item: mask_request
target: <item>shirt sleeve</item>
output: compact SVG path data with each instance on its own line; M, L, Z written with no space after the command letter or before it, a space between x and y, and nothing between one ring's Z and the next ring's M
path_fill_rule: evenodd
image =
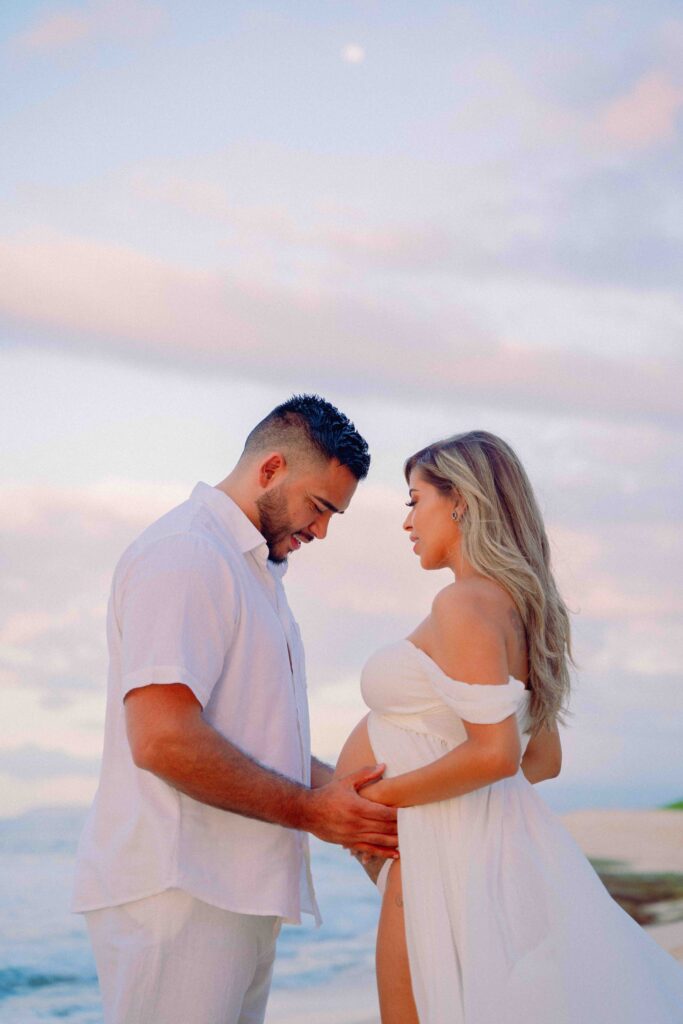
M133 561L120 588L118 616L121 633L121 657L122 699L133 689L151 684L183 683L190 688L202 706L206 705L221 673L234 631L235 601L235 580L229 568L209 541L189 534L179 534L163 538L148 546Z

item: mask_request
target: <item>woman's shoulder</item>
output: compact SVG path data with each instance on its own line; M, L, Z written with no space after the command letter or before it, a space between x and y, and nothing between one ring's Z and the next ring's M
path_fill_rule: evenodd
M493 624L502 623L509 610L511 599L497 582L481 577L473 577L453 582L441 590L434 599L432 606L432 615L439 619L445 618L451 625L455 622L476 622Z
M504 621L500 611L499 587L487 580L474 578L457 581L439 592L433 602L431 620L433 643L440 662L449 675L467 682L498 683L506 681L508 676Z

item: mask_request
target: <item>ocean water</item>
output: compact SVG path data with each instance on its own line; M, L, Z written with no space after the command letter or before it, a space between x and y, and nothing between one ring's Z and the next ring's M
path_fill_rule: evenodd
M14 819L0 820L0 912L3 924L0 933L0 1024L36 1024L63 1019L71 1024L101 1024L101 1012L94 964L82 918L69 912L74 852L84 817L83 809L61 808L33 811ZM357 863L344 851L312 839L312 855L316 890L325 922L319 930L311 924L282 928L272 994L343 984L372 969L379 897Z

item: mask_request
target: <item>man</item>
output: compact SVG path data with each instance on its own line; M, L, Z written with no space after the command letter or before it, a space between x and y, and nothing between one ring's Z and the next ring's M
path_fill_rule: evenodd
M369 466L368 446L345 416L320 397L303 395L282 404L252 430L235 469L216 488L199 483L188 500L151 525L125 552L114 573L107 623L110 664L101 782L78 849L74 910L85 913L97 964L106 1024L250 1024L263 1021L280 921L298 922L302 911L318 915L310 872L306 831L366 854L396 855L396 812L359 796L357 789L382 775L378 765L333 782L331 769L311 756L302 646L281 582L290 552L326 535L331 516L344 513Z

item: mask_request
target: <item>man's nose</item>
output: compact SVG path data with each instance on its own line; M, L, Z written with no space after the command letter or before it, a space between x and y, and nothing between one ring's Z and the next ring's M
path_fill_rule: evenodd
M327 515L315 520L309 525L309 532L313 534L316 539L323 540L326 536L329 523L329 516Z

